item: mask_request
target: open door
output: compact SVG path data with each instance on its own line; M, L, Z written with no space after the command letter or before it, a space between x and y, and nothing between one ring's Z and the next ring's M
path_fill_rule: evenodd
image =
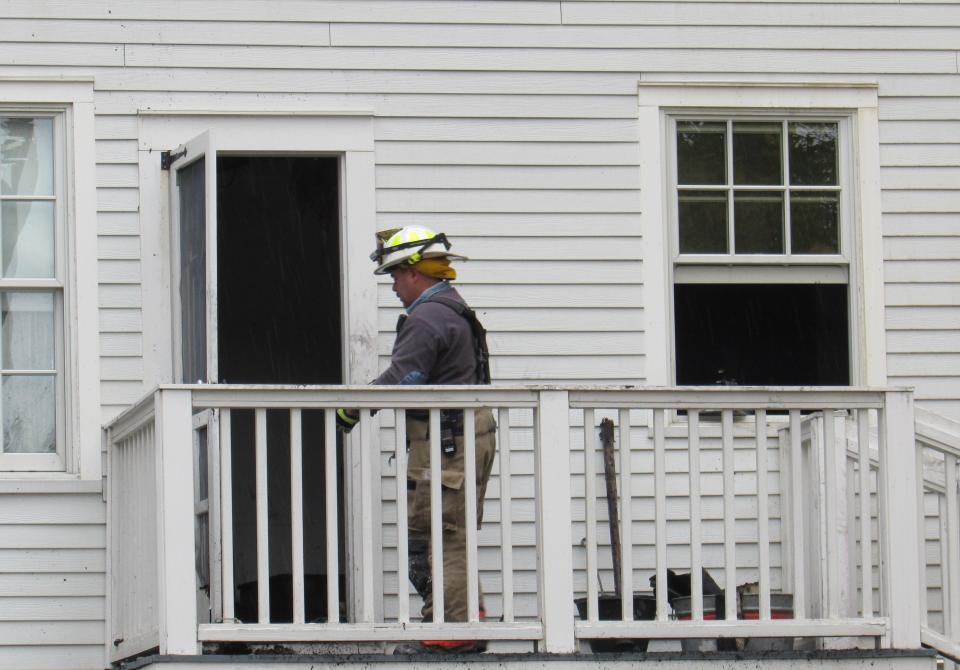
M171 201L174 265L180 276L173 294L175 379L178 383L216 382L218 378L217 338L207 336L217 334L217 267L216 263L217 217L217 159L211 131L207 131L178 148L170 167L172 180Z
M173 282L175 381L185 383L278 384L338 384L343 382L340 219L340 162L339 156L218 150L209 131L180 146L170 157ZM258 564L255 430L253 410L234 409L230 414L231 456L230 466L232 517L219 520L232 529L233 555L221 557L232 565L235 618L243 622L256 621L260 573ZM292 583L290 417L285 409L271 409L266 412L269 545L270 621L290 621ZM325 491L322 484L325 465L323 412L302 410L303 541L302 547L308 621L326 621L340 614L326 611L326 542ZM208 557L198 558L198 568L211 560L210 576L199 570L200 583L210 585L212 621L223 615L218 611L217 546L211 540ZM337 449L339 479L339 580L344 581L342 453ZM222 417L216 411L195 418L195 438L207 441ZM214 526L213 503L197 492L197 518ZM197 443L197 454L207 452ZM347 593L343 582L338 593Z

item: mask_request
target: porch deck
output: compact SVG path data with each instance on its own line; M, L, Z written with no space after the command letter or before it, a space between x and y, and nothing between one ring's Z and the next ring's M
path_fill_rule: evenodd
M708 663L716 670L743 670L757 667L761 662L766 670L795 670L799 667L824 666L838 670L930 670L936 666L934 652L927 650L904 651L896 650L835 650L831 651L741 653L720 652L711 654L697 653L606 654L588 655L528 654L485 654L461 656L424 656L409 658L379 655L263 655L240 657L227 655L180 656L155 655L124 664L124 670L210 670L212 663L221 668L236 668L240 670L302 670L306 667L352 667L370 670L408 670L412 661L426 666L441 666L446 670L511 670L518 667L527 670L591 670L595 669L626 670L634 668L638 662L654 662L659 670L694 670Z
M499 648L543 653L517 656L517 663L633 663L649 640L681 640L688 650L704 640L772 640L787 656L763 654L765 664L809 662L811 650L850 649L829 659L840 665L886 667L931 667L922 642L956 658L960 595L957 481L957 449L946 440L926 440L921 447L938 450L944 481L931 488L917 440L910 392L885 389L502 387L268 387L202 385L161 387L107 427L110 579L108 657L115 662L158 650L134 667L198 667L212 661L277 668L320 657L219 656L222 645L365 644L383 650L396 641L427 639L483 639L502 642ZM468 471L466 518L484 504L488 519L481 531L468 533L469 623L419 622L419 601L407 586L405 448L404 411L428 408L437 427L441 408L465 409L467 462L471 463L473 412L489 406L498 417L498 458L485 500L479 500ZM922 540L924 491L940 491L948 533L942 542L942 608L930 614L920 588L928 582ZM606 504L599 427L604 418L616 423L617 524ZM621 598L617 613L599 612L604 589L615 584L609 549L612 528L618 529L624 549L618 569L621 594L640 594L650 607L639 613L631 597ZM366 409L355 432L338 443L332 410L344 406ZM686 616L668 589L651 590L651 581L667 584L668 572L689 573ZM627 658L588 654L590 640L619 640L633 651ZM514 664L497 652L474 659L442 657L444 664ZM756 662L748 646L734 658L714 651L705 656L731 667ZM703 663L702 655L648 655L679 669ZM286 468L282 515L276 513L277 488L269 478L278 461ZM392 657L337 657L339 661L363 665L408 663ZM702 590L708 575L728 595L718 607ZM239 498L248 484L255 524L242 523ZM441 560L433 560L433 583L443 583ZM440 499L440 472L434 472L431 497ZM252 465L249 482L238 463L248 456ZM776 610L782 594L789 594L789 611ZM435 512L432 535L439 539L441 519ZM748 592L756 599L752 610L739 595Z

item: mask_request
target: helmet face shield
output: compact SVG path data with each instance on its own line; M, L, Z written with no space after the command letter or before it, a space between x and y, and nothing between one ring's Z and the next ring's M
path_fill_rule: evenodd
M379 265L374 272L379 275L386 274L394 267L401 264L413 265L423 259L441 257L452 259L466 260L466 257L450 252L451 244L444 233L437 233L427 228L416 226L410 226L405 228L380 231L377 235L377 247L369 257Z

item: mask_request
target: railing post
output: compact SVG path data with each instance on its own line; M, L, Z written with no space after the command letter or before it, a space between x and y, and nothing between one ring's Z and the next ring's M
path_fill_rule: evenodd
M196 600L195 541L193 498L194 482L191 392L187 390L167 389L156 391L156 418L158 563L159 645L161 654L194 655L198 653Z
M883 486L883 523L881 531L885 612L890 621L889 646L898 649L915 649L921 646L920 615L921 593L925 592L917 544L921 539L922 524L918 504L918 480L912 391L892 391L885 394L880 431L880 475Z
M572 653L575 647L573 605L573 554L571 536L571 486L569 408L569 400L567 391L541 391L535 424L536 430L537 500L540 589L540 609L544 630L543 651L550 653Z

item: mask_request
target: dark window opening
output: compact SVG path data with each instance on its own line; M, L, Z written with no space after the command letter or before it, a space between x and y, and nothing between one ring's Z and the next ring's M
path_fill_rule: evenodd
M707 385L722 384L760 386L849 385L850 377L847 285L840 284L676 284L674 288L675 308L676 376L678 385Z

